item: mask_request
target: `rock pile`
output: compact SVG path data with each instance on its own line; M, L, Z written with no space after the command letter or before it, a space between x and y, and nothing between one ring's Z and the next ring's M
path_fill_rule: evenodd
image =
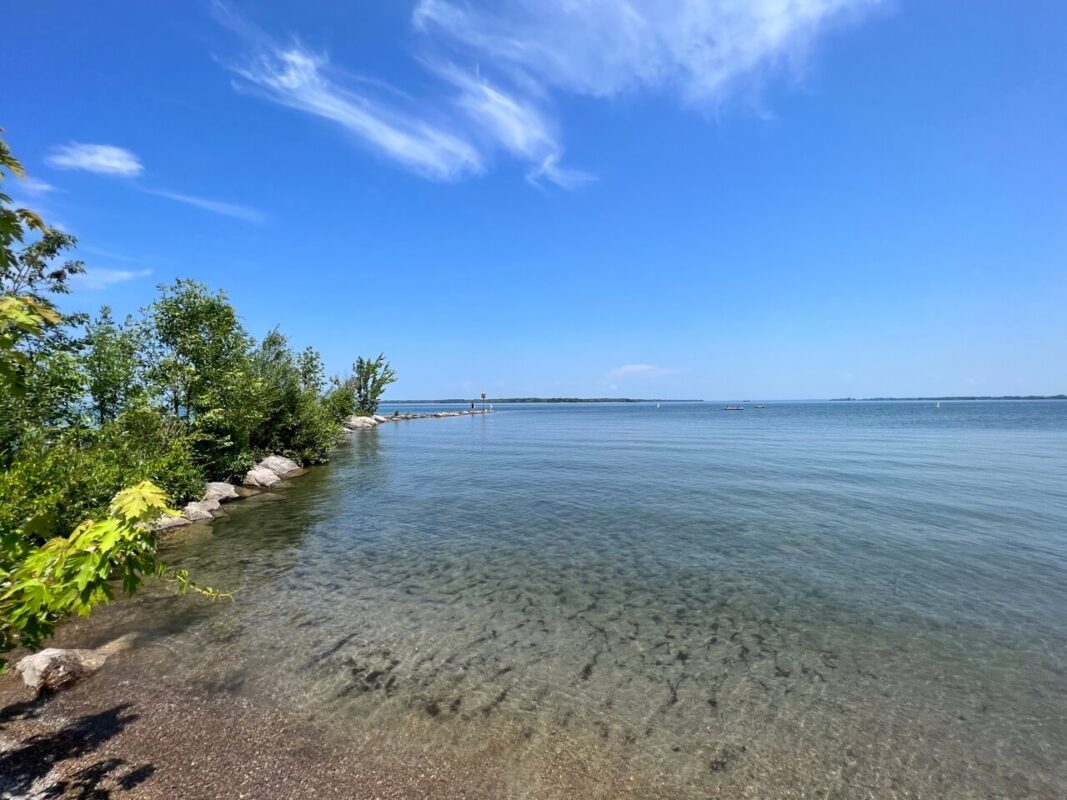
M427 413L408 413L402 414L398 413L388 416L377 415L371 416L352 416L345 421L344 426L350 432L377 427L380 423L405 421L410 420L432 418L457 417L493 413L489 410L477 409L476 410L446 411Z
M206 485L201 501L187 503L179 516L163 516L152 525L154 531L158 532L199 522L208 522L213 519L223 503L256 493L261 490L275 485L285 477L290 477L302 472L300 465L288 458L273 454L264 459L247 472L240 487L224 482L211 482Z

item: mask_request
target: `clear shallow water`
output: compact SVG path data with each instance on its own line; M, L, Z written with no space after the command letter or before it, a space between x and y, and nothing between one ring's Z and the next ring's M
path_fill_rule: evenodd
M724 413L718 404L501 406L493 416L413 421L355 434L328 467L313 470L279 492L234 505L211 529L192 529L171 545L168 557L211 585L238 589L232 602L147 597L116 605L89 624L98 638L134 629L148 640L132 657L162 680L199 692L231 693L278 705L339 739L375 740L409 758L448 747L508 776L516 797L552 796L561 764L588 796L1054 798L1067 797L1067 402L771 404L766 410Z

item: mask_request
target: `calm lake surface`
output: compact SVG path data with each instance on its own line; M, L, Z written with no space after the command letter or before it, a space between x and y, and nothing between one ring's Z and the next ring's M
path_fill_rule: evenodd
M127 657L171 685L273 704L336 739L373 740L415 759L448 747L508 776L515 797L552 797L551 773L561 765L585 775L591 796L923 798L1067 798L1067 402L801 403L724 414L719 404L504 405L492 416L405 422L354 434L329 466L312 470L280 491L234 505L212 528L187 529L168 546L168 558L212 586L237 590L231 602L149 596L117 604L87 623L96 639L136 629L146 642Z

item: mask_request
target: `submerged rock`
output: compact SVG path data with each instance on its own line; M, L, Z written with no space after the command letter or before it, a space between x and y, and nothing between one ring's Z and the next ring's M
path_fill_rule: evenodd
M259 468L264 468L273 472L279 477L284 477L293 473L300 471L301 467L294 461L288 458L277 455L272 455L263 459L257 466Z
M93 650L49 648L25 657L19 661L15 668L27 686L37 692L46 689L55 691L70 685L100 668L106 660L107 655Z
M235 486L227 482L218 481L206 483L202 501L215 500L222 503L232 500L239 499L240 496Z
M243 482L246 486L265 488L275 485L281 480L277 474L269 469L260 466L256 466L245 475Z

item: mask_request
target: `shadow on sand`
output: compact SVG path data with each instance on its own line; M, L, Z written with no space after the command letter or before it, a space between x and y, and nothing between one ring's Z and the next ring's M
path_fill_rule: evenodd
M110 709L72 720L56 731L29 736L0 754L0 797L34 796L44 798L77 798L81 800L101 800L112 797L115 790L129 790L147 780L156 770L151 764L132 765L119 758L110 757L92 761L88 759L98 748L139 717L129 712L130 704L119 704ZM34 700L10 704L0 710L0 725L14 721L32 719L48 698L43 696ZM63 762L76 758L80 762L76 768L62 769ZM49 777L58 766L59 774Z

